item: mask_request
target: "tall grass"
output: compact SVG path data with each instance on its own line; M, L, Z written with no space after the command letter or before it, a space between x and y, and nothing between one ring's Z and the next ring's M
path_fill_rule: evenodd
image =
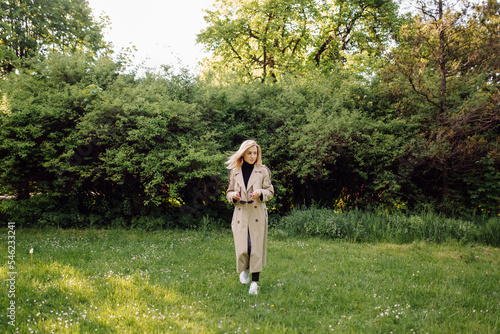
M287 215L272 222L272 226L277 234L296 236L318 236L333 239L341 239L356 242L360 241L402 243L407 243L415 241L427 241L440 243L453 240L463 243L477 242L496 246L500 245L500 217L493 217L479 216L470 220L455 218L448 218L438 214L430 212L414 214L375 212L355 210L341 213L330 209L314 208L292 211Z
M499 281L500 277L500 251L490 246L468 245L452 242L440 244L417 242L407 244L357 243L313 237L285 237L274 229L268 239L268 265L262 272L258 296L248 295L248 286L241 285L235 272L234 246L230 229L212 230L206 226L200 231L167 231L149 232L137 230L38 230L20 229L16 231L17 276L16 287L16 328L23 333L332 333L497 333L500 329ZM0 332L13 332L6 319L6 308L10 301L5 287L0 292ZM0 230L0 253L7 254L7 230ZM0 280L6 280L9 270L2 262ZM32 260L28 252L34 248Z

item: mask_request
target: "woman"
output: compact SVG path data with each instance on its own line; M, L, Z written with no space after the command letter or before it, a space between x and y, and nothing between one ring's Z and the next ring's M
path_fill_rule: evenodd
M259 275L266 263L266 250L268 219L266 204L274 195L274 189L271 182L269 169L262 164L262 154L260 146L254 140L247 140L241 144L239 150L232 155L226 163L231 171L229 175L229 184L226 194L228 201L234 204L234 211L231 224L233 233L236 253L237 272L240 273L240 282L245 285L250 282L250 272L252 282L248 293L256 295L258 291Z

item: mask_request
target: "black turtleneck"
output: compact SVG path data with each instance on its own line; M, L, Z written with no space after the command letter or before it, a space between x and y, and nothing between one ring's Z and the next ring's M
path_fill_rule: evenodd
M253 170L254 166L254 164L250 164L245 161L244 160L241 169L242 167L242 172L245 185L246 189L248 186L248 182Z

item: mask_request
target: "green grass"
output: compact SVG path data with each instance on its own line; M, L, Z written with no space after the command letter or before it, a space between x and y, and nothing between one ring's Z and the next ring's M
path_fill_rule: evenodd
M418 242L407 244L355 243L310 237L286 237L271 230L268 243L268 265L261 274L261 287L257 296L248 295L248 287L240 284L235 269L232 235L230 231L168 231L158 232L107 230L51 230L17 229L16 234L16 325L21 333L309 333L498 333L500 329L500 252L498 248L452 242L441 244ZM9 332L13 329L7 323L8 292L5 286L0 293L0 332ZM0 231L0 251L7 255L7 229ZM9 277L5 254L0 273L2 281ZM30 248L34 249L32 261L29 252Z

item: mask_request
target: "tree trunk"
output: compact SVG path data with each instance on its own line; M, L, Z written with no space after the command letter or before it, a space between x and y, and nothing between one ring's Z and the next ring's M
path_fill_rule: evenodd
M446 62L445 37L446 38L445 30L445 26L442 21L443 17L443 0L439 0L439 9L438 7L439 12L440 28L439 34L440 46L439 44L440 51L439 64L441 81L440 82L440 107L442 113L446 111Z

